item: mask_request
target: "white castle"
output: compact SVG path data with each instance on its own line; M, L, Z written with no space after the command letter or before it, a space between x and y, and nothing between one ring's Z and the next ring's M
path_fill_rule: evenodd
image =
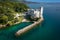
M43 7L39 8L41 9L28 9L28 11L24 14L29 15L31 15L31 18L39 18L44 16L42 16L43 14Z

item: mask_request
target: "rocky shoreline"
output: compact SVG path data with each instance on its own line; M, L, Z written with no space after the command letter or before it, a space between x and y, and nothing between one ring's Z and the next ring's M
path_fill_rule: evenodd
M11 25L9 24L3 24L5 25L1 24L0 25L0 30L2 28L6 28L4 27L15 25L20 23L21 22L17 22Z

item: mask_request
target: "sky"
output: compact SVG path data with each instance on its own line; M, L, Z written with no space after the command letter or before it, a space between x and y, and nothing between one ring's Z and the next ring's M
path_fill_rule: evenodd
M38 2L60 2L60 0L28 0L26 1Z

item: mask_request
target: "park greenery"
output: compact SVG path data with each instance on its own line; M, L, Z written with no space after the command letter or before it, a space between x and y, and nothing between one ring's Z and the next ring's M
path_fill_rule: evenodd
M21 23L21 21L23 18L24 17L19 17L19 19L17 18L13 18L16 16L14 14L26 12L29 7L25 4L24 3L16 2L12 2L8 0L3 0L5 1L0 1L0 24L4 24L2 25L10 23L9 24L9 25L13 25L15 23L20 21Z

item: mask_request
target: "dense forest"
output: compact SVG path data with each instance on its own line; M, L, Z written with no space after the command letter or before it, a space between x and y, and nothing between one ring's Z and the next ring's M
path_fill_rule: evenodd
M29 7L26 4L19 2L13 0L11 1L9 0L0 0L0 24L7 24L9 22L9 24L12 24L18 20L20 20L16 18L14 18L14 14L16 14L16 13L23 13L23 12L26 12ZM21 16L20 19L21 19ZM13 2L12 1L13 1Z

